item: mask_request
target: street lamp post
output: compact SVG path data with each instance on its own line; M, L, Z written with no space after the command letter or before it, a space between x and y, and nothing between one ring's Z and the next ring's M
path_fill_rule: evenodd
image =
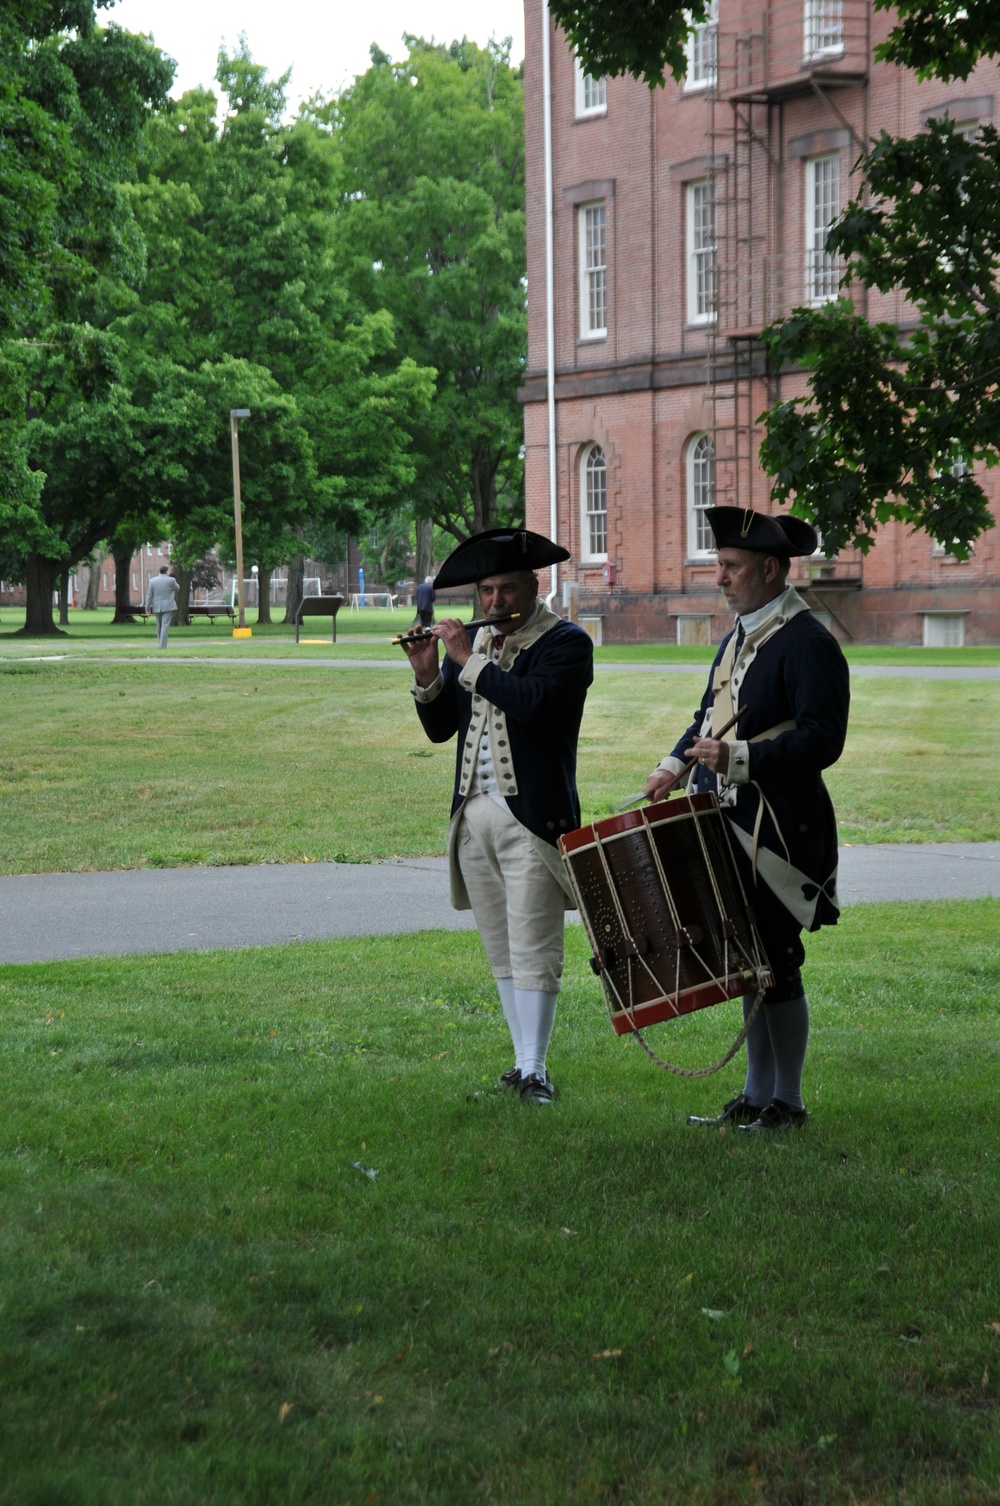
M238 432L238 419L250 417L250 409L234 409L230 411L233 481L236 561L238 599L238 626L234 633L238 632L240 636L248 636L245 620L245 604L243 568L242 511L240 480Z

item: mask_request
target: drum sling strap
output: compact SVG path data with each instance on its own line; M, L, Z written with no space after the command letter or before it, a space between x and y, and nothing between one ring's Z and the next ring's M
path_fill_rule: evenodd
M733 718L735 709L732 691L732 679L737 650L738 631L733 631L713 675L713 702L711 714L712 726L725 727ZM770 815L777 835L785 852L786 860L790 865L788 849L775 813L758 783L751 781L759 796L759 801L752 836L751 866L753 879L757 883L757 854L761 827L765 807ZM748 739L752 744L772 739L781 733L794 729L796 725L795 720L786 720ZM730 741L736 740L736 726L723 734L723 740Z

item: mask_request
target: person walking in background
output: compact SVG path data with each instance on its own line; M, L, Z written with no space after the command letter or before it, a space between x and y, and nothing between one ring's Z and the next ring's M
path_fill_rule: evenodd
M434 586L434 577L429 575L416 589L416 601L419 623L422 628L430 628L434 620L434 605L436 598L436 594Z
M167 572L169 568L165 565L160 568L159 574L150 578L144 609L155 614L157 625L158 645L162 648L167 646L169 627L176 608L176 599L179 588L178 580Z

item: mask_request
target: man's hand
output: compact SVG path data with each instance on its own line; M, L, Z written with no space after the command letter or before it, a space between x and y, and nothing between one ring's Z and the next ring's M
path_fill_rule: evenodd
M422 688L429 689L439 676L439 666L438 641L436 634L432 633L426 637L402 645L412 667L417 684Z
M701 765L708 768L721 775L727 775L729 767L730 747L729 742L706 738L698 738L690 748L684 750L684 757L695 757Z
M443 643L446 650L453 663L460 669L465 665L471 656L468 634L464 623L458 619L446 619L441 620L433 630Z
M664 799L679 784L678 776L666 770L657 770L648 778L644 792L649 801L654 802Z

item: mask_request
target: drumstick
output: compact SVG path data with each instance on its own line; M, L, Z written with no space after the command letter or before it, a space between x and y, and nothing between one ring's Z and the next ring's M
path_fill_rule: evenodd
M502 615L473 620L466 624L467 629L477 629L483 627L507 622L520 620L521 614L515 612ZM428 628L419 628L404 634L398 635L389 641L394 645L404 645L408 643L420 642L433 636L432 630Z
M615 813L620 813L650 798L644 792L631 796L615 805L614 809ZM743 706L738 709L733 716L719 731L718 738L722 738L746 712L747 708ZM682 779L698 761L696 756L688 760L680 774L677 776L678 780Z

